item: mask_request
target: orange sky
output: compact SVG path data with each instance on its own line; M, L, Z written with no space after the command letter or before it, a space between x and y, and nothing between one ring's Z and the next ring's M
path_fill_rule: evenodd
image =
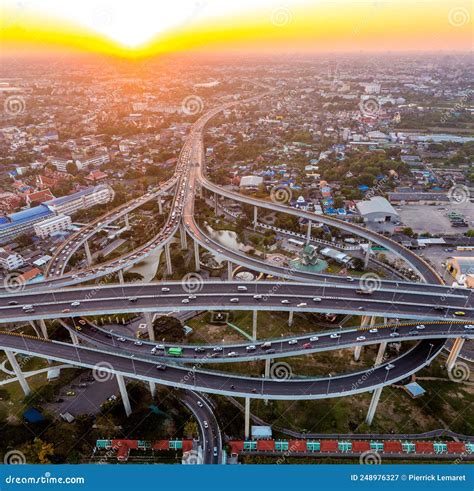
M0 21L0 33L1 47L4 53L21 51L25 53L62 48L101 52L129 57L147 56L155 54L195 49L207 51L212 50L241 49L255 51L303 51L326 52L376 51L449 50L463 51L472 50L473 33L472 2L463 0L412 1L406 0L335 0L331 2L314 0L305 5L276 3L272 6L260 7L256 10L236 12L231 15L188 20L179 25L151 35L150 41L132 48L98 30L93 30L72 19L65 20L54 15L50 12L18 12L7 10ZM140 19L129 28L140 29ZM120 31L114 36L120 38Z

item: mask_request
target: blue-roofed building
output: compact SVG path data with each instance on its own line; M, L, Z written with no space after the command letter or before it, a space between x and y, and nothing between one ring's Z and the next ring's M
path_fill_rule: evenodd
M0 244L8 242L12 240L16 237L23 234L32 232L35 223L41 221L54 215L53 211L43 204L38 206L14 213L4 218L0 222Z

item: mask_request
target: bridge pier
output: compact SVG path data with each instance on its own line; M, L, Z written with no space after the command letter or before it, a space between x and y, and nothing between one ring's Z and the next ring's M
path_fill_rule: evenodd
M41 336L35 323L33 320L29 320L31 321L28 321L31 327L32 327L36 334L38 338L41 338Z
M154 382L149 382L150 393L152 398L154 398L156 395L156 383Z
M354 349L354 359L355 361L359 361L361 353L362 347L361 345L356 345Z
M308 245L310 243L311 239L312 223L310 219L308 222L307 230L306 241L306 245Z
M127 213L124 217L124 222L126 227L128 228L130 227L129 220L129 216Z
M265 368L264 372L265 378L269 378L270 376L270 369L272 360L270 358L266 358L268 359L265 359ZM264 400L265 405L268 405L269 400L267 399Z
M217 193L214 193L214 211L216 216L218 216L218 197Z
M258 312L257 310L253 310L253 326L252 339L255 341L257 338L257 320Z
M188 246L187 245L187 236L184 225L182 223L180 226L180 230L181 248L182 250L186 250Z
M364 259L364 269L367 269L369 263L371 247L372 247L372 243L373 242L369 241L367 247L366 253Z
M250 435L250 398L246 397L248 398L245 398L245 430L244 435L246 440L249 439Z
M164 247L165 249L165 256L167 273L168 275L172 275L173 272L172 267L171 257L170 250L170 246L168 242Z
M40 319L39 321L39 325L44 339L49 339L47 329L46 324L44 319Z
M89 266L92 265L92 261L93 262L91 253L89 245L87 239L84 243L84 247L86 255L86 259L87 263Z
M466 339L460 338L456 338L454 341L448 357L446 363L446 367L448 371L451 371L455 365L458 356L464 344L465 340Z
M121 284L125 283L123 271L121 268L118 272L118 277L120 285Z
M144 312L144 318L147 326L148 334L150 341L155 341L155 336L153 327L152 316L150 312Z
M68 330L70 334L72 344L76 346L77 345L79 345L79 339L77 335L73 330L69 329Z
M376 409L382 392L382 387L379 387L373 391L373 393L371 401L366 419L366 423L370 426L372 424Z
M289 311L288 324L289 327L292 327L293 323L294 311L290 310L292 311Z
M125 382L123 375L116 373L116 377L118 384L125 411L127 417L128 417L132 414L131 406Z
M158 205L159 215L163 214L163 204L161 196L159 196L157 201Z
M233 277L233 265L231 261L227 261L227 277L228 281L231 281Z
M195 239L194 244L194 250L195 268L196 272L199 272L200 270L200 265L199 248L199 244Z
M27 396L32 392L25 378L17 361L14 353L9 350L4 350L8 360L17 378L25 395Z
M385 352L387 346L387 342L383 342L381 343L380 343L378 351L376 356L375 365L377 366L381 364L384 358Z
M254 214L253 225L253 229L256 230L258 217L258 211L257 206L254 206Z

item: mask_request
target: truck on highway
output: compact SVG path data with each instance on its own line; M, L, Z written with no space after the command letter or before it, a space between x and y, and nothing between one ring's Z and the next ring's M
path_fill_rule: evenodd
M177 347L173 347L168 349L168 354L172 356L178 356L178 357L182 355L182 348Z

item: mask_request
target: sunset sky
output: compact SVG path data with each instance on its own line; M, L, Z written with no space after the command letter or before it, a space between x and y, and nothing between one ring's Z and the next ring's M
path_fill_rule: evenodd
M195 49L206 51L236 49L259 51L283 50L287 51L342 52L356 51L471 50L473 38L472 1L466 0L289 0L285 2L273 0L175 0L171 1L147 0L2 0L2 15L0 19L0 38L3 52L15 51L30 52L66 48L101 52L132 57Z

